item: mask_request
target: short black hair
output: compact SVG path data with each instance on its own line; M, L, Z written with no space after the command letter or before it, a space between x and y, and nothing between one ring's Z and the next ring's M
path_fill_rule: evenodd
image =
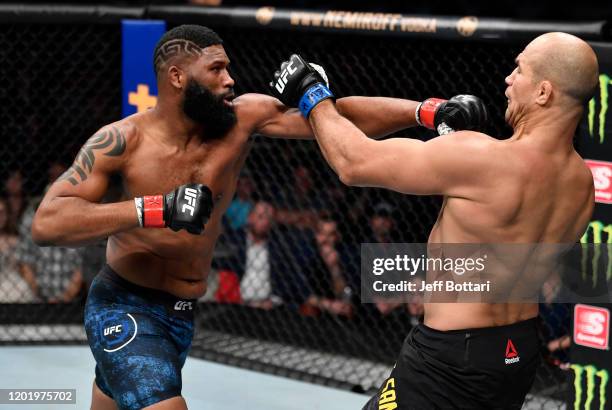
M197 25L180 25L166 32L160 39L155 47L153 59L154 65L154 70L156 75L159 73L161 66L174 57L187 55L196 56L201 55L201 50L212 45L222 45L223 42L219 35L208 27Z

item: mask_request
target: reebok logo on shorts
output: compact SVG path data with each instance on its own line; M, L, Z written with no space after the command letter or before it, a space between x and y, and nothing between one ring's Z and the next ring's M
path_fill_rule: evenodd
M511 339L508 339L505 356L505 363L506 365L516 363L520 361L520 357Z

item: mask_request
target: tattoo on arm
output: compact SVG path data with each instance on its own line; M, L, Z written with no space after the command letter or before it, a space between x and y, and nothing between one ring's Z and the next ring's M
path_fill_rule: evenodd
M57 181L67 180L73 185L77 185L87 179L93 168L95 161L94 151L109 149L103 155L114 157L121 156L125 151L126 145L126 141L124 136L118 128L113 126L108 129L102 130L91 137L81 149L72 165Z

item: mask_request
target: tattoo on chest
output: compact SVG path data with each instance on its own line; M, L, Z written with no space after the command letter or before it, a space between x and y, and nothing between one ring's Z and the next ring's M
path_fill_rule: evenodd
M106 150L103 155L114 157L120 156L124 153L126 146L125 137L117 127L111 127L93 135L80 150L73 164L57 181L68 180L72 185L76 185L86 180L91 172L95 162L95 151L99 151Z

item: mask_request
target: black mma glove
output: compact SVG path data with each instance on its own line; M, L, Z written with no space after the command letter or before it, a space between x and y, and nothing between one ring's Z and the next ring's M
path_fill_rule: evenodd
M271 88L272 94L287 106L299 108L303 116L307 118L311 110L320 102L326 99L334 97L328 87L327 81L327 77L322 67L305 62L298 54L292 54L288 61L284 61L281 65L280 71L275 71L273 81L269 84Z
M184 229L193 234L199 234L204 230L204 226L210 217L213 208L212 193L208 187L201 184L191 183L180 186L170 193L163 195L146 196L135 199L140 225L147 228L159 228L168 227L174 231Z
M420 125L430 129L436 129L441 136L455 131L463 130L484 131L488 122L488 112L482 100L478 97L471 95L457 95L448 100L434 98L430 98L419 104L416 110L416 120Z

